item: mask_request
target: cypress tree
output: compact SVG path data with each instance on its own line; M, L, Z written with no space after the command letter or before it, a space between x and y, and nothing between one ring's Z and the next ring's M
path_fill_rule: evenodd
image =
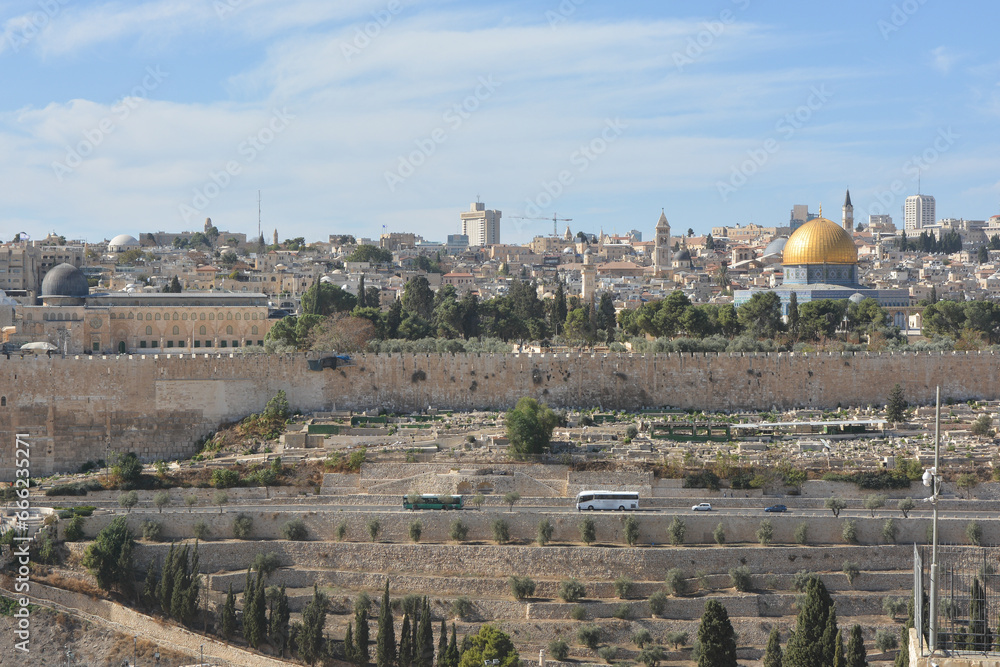
M413 653L412 635L409 614L404 612L401 628L398 656L398 667L411 667L412 663Z
M984 652L992 648L993 640L987 617L987 608L985 592L978 576L974 578L971 590L971 596L969 616L970 620L969 637L972 643L973 651Z
M356 665L357 659L357 653L352 631L353 622L349 621L348 627L345 635L344 644L344 650L346 661L352 664Z
M175 554L175 564L172 570L173 579L172 592L172 596L170 602L170 616L176 620L183 621L186 607L186 595L190 577L188 560L189 550L186 545L183 550L179 549L177 554Z
M222 610L221 619L221 630L224 638L228 641L235 631L236 627L236 619L235 596L232 588L232 584L230 583L226 600Z
M197 540L196 542L190 568L187 578L187 584L184 597L183 617L182 622L189 625L195 621L198 610L198 600L200 592L199 557Z
M847 667L844 652L844 644L841 632L838 630L836 637L835 651L833 659L833 667Z
M447 651L448 651L448 660L449 667L459 667L460 659L460 653L457 645L456 634L456 627L454 622L452 623L450 640Z
M846 667L867 667L868 664L860 625L854 625L851 630L846 653Z
M379 612L377 636L377 646L376 663L377 667L395 667L396 661L396 648L394 628L394 622L389 599L389 583L386 579L384 591Z
M783 657L783 667L831 667L835 648L837 622L833 602L825 586L819 578L814 577L808 582L804 599L797 618L797 625L786 646Z
M735 633L724 606L716 600L708 600L697 632L697 636L701 651L698 661L698 667L737 667Z
M251 647L256 648L258 643L257 639L256 616L253 612L256 589L255 581L248 568L243 599L243 637Z
M797 296L796 292L792 291L789 296L788 309L788 328L793 337L797 338L799 334L799 313L798 309Z
M156 576L156 564L155 560L151 560L146 572L143 591L142 595L147 606L152 607L156 601L157 597L158 580Z
M438 645L437 664L438 667L449 667L447 652L448 642L448 636L446 622L443 618L441 622L439 640Z
M360 608L356 611L355 620L355 640L357 667L368 667L369 663L369 651L368 647L369 641L368 612L366 608Z
M431 624L431 615L427 598L424 597L421 611L421 615L417 635L416 648L413 661L414 667L433 667L434 649L433 631Z
M314 583L314 596L302 612L302 627L297 640L299 658L311 665L318 659L322 658L323 639L323 631L325 624L327 609L327 601L325 596L318 591L318 586ZM367 665L367 652L365 651L364 660ZM367 632L365 638L367 642Z
M363 273L360 277L359 282L357 293L357 308L365 308L367 304L366 305L365 284L365 277Z
M288 603L288 599L284 585L282 585L274 608L272 609L269 626L269 634L270 640L279 651L279 655L283 657L285 648L288 642L290 613Z
M165 615L169 617L173 591L173 579L172 570L174 565L175 547L172 542L164 560L157 595L162 610Z
M782 667L782 651L780 643L780 632L776 625L770 632L763 660L763 667Z

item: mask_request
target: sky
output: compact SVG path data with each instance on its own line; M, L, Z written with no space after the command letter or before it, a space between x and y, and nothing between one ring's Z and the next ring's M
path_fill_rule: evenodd
M501 242L518 243L569 225L572 231L641 232L648 241L662 209L675 230L705 233L718 224L786 225L794 203L839 221L846 188L850 188L857 222L887 212L901 228L904 197L920 192L936 196L938 218L984 219L1000 213L1000 58L995 46L1000 4L962 0L844 0L840 2L524 0L335 0L0 0L0 241L24 231L36 239L50 232L95 243L122 233L199 230L208 216L219 229L257 235L259 212L266 237L324 240L333 233L375 238L381 233L411 231L438 242L460 231L459 214L477 200L503 212Z

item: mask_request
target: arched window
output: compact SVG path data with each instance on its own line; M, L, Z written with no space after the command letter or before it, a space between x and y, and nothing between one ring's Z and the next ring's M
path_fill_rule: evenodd
M0 407L6 407L7 403L7 400L5 396L1 396L3 397L0 397Z
M116 313L113 312L109 314L109 319L116 319Z
M148 321L152 320L153 318L153 317L152 313L146 313L146 315L145 319Z
M243 315L243 319L246 320L250 320L251 318L251 313L249 312L245 312Z
M177 319L178 321L178 313L176 312L174 312L172 316L172 319L176 321Z
M179 335L179 327L176 325L175 324L172 331L173 335Z
M161 320L161 315L158 311L155 315L155 320L157 321Z
M214 321L215 318L215 314L213 313L209 313L209 318L207 318L211 321Z
M241 313L237 312L235 315L235 319L238 321L242 320L241 319Z
M146 335L152 335L152 328L151 326L147 326L146 329Z
M206 335L206 333L207 331L205 326L203 324L200 328L199 333L201 335Z
M251 332L253 335L257 335L258 333L258 327L255 325L254 325L251 330Z
M228 312L226 318L227 320L231 320L233 319L232 312Z
M131 320L133 319L133 314L134 313L130 312L128 314L128 319Z
M233 333L233 328L230 324L230 326L227 326L227 330L226 331L227 335L232 335Z
M203 320L207 319L206 318L206 316L204 312L203 311L200 315L200 319Z
M188 318L188 314L183 312L181 320L186 321Z

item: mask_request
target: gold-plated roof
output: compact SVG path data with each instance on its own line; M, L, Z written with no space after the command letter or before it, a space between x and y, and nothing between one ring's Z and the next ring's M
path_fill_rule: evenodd
M791 235L784 247L782 264L787 265L826 264L858 264L857 249L850 234L838 224L828 219L818 217L804 224Z

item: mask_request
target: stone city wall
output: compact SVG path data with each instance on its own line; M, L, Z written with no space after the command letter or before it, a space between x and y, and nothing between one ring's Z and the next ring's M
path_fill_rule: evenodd
M26 433L32 446L31 471L36 476L75 470L84 462L104 458L108 447L114 452L134 451L147 461L193 455L200 440L225 423L261 410L278 390L285 390L292 407L306 412L381 409L404 412L436 408L456 410L507 410L522 396L532 396L560 408L583 407L634 410L651 407L734 411L738 410L883 404L893 384L900 382L910 403L929 404L939 384L943 396L958 401L1000 398L1000 356L990 353L952 353L820 354L784 353L733 355L701 354L635 355L620 354L512 355L389 354L356 356L350 366L310 373L305 354L145 355L9 358L0 362L0 481L13 478L15 433Z

